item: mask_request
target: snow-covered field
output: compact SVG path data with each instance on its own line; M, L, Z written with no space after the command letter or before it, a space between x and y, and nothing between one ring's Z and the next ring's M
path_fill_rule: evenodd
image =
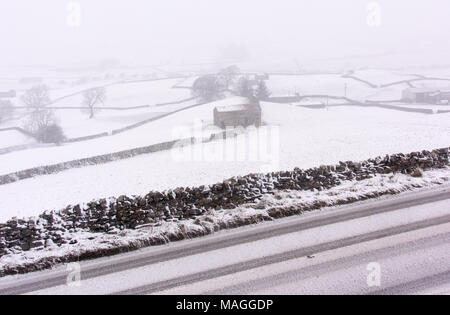
M413 71L416 73L420 73L421 75L425 75L430 77L441 78L446 78L450 79L450 68L449 66L446 66L442 67L437 67L423 68Z
M440 110L443 111L450 111L450 106L448 105L444 105L424 104L413 104L415 103L409 104L390 103L393 105L400 107L412 108L429 109L433 110L435 113Z
M401 98L402 90L408 87L405 83L389 87L381 88L377 88L371 87L365 83L349 78L344 78L338 74L312 74L310 75L295 76L293 75L271 75L267 84L273 96L291 96L298 92L301 95L325 95L341 97L345 96L349 98L361 101L368 100L393 100ZM357 78L362 73L361 80L367 78L370 82L377 85L379 81L389 83L414 77L393 76L389 77L384 81L380 81L381 74L376 71L375 82L370 81L373 77L361 71L354 74Z
M181 186L199 185L217 182L229 177L268 170L289 170L296 167L307 168L325 164L333 164L341 160L361 160L380 155L446 147L450 145L450 114L429 115L403 112L371 107L366 108L345 106L320 109L309 109L287 104L262 103L264 131L268 131L271 136L259 133L263 138L258 148L267 152L265 159L233 158L211 161L202 153L219 151L234 145L234 139L189 147L180 161L180 155L170 151L149 154L101 165L68 170L58 174L37 177L6 185L0 186L0 220L14 215L23 216L37 214L46 209L57 209L72 203L86 202L92 199L127 194L144 194L150 190L160 190ZM244 102L242 98L236 97L184 110L120 134L87 141L66 144L59 146L41 147L0 155L0 175L35 167L48 165L125 150L192 136L197 127L208 128L209 133L218 131L213 126L213 109L217 106L232 105ZM316 94L343 96L360 100L393 100L399 98L404 85L397 85L385 88L373 88L364 83L335 74L313 74L300 76L280 75L271 75L267 83L273 95ZM66 134L70 138L106 132L195 104L196 99L181 104L164 106L155 106L127 111L102 110L91 121L87 115L76 109L55 111ZM175 84L188 85L194 81L195 76L187 80L179 79L114 84L107 87L107 99L105 106L124 107L146 105L182 100L190 96L189 89L172 89ZM353 74L378 85L415 77L404 73L380 70L359 70ZM0 148L28 143L32 141L14 133L0 133ZM80 98L79 94L57 101L53 106L79 106ZM300 104L326 103L326 99L309 99ZM243 135L237 138L245 144L247 137ZM250 136L259 135L254 131L249 131ZM200 151L200 156L187 154ZM432 109L446 109L446 106L434 107ZM62 79L57 75L51 80ZM264 148L264 143L269 145L270 149ZM9 122L1 127L11 126ZM143 77L137 74L136 79Z
M244 98L234 98L192 108L172 115L118 135L87 141L62 145L57 147L42 148L33 150L33 159L30 159L29 152L25 151L14 152L7 155L0 155L0 174L10 173L19 170L83 158L144 146L180 138L181 134L174 138L177 134L177 129L186 127L192 130L197 122L207 124L211 124L213 120L213 110L216 105L230 105L243 102ZM155 107L155 110L167 110L165 106ZM183 104L176 107L189 106L189 104ZM171 111L175 107L171 106ZM153 113L150 109L148 113Z
M167 77L168 72L156 69L150 66L128 67L112 67L97 65L79 67L75 66L63 68L39 66L40 67L21 66L0 67L1 74L0 79L0 91L13 89L19 92L22 92L38 82L24 82L23 79L38 78L52 90L52 97L55 98L71 94L84 89L96 86L109 84L120 81L141 80L163 78Z
M8 131L0 132L0 149L2 149L8 147L25 144L32 144L37 142L34 139L14 130L10 130L12 131Z
M68 170L58 174L38 177L0 186L0 209L8 209L1 213L0 220L15 215L24 216L37 214L46 209L58 209L70 204L89 201L93 199L124 194L144 194L151 190L160 190L182 186L211 184L233 176L263 171L268 166L277 170L290 170L296 167L306 168L335 163L341 160L361 160L380 155L447 147L450 140L450 114L432 115L400 112L376 108L346 107L312 110L290 105L263 103L263 120L267 123L266 129L274 131L275 138L269 137L262 139L268 142L267 160L254 161L249 158L213 161L208 161L209 156L205 155L180 160L180 156L173 154L179 151L167 151L145 155L100 165ZM205 124L212 121L212 110L215 104L208 104L169 117L123 134L67 146L35 149L31 159L28 152L22 151L0 156L0 168L2 174L37 165L53 163L70 159L124 149L123 145L132 147L170 139L175 129L181 125L193 126L195 119L204 119ZM195 152L219 152L236 140L230 139L202 145L199 151L194 150L197 146L188 147Z
M179 79L169 79L165 80L137 82L119 83L112 85L106 87L106 99L103 106L110 107L130 107L148 105L155 105L160 103L175 102L191 97L190 91L187 89L173 89L171 88L181 80ZM83 106L82 104L83 98L81 93L73 96L62 99L53 103L52 106L63 107L67 106L70 107Z
M194 75L188 78L169 79L152 81L133 82L132 80L151 80L156 77L164 75L161 71L149 74L144 72L152 69L143 69L143 74L135 73L129 69L126 73L118 73L120 69L106 73L102 72L95 72L84 74L72 71L57 71L53 69L41 72L42 82L50 86L50 96L52 100L57 100L51 105L58 107L77 107L82 106L82 91L95 86L106 86L106 92L107 98L103 106L110 107L120 107L151 106L146 108L122 111L104 110L98 113L96 118L89 120L87 114L78 109L56 110L55 114L68 138L77 138L105 132L124 127L131 124L194 104L198 101L192 100L181 104L165 106L153 106L160 103L176 102L192 97L189 89L172 88L178 85L190 87L198 76ZM343 78L341 74L307 74L303 75L271 75L267 84L273 96L293 95L297 92L301 95L327 95L341 97L345 96L360 101L385 101L401 99L402 90L406 88L408 84L399 84L383 88L375 88L351 78ZM377 85L386 84L402 80L418 78L406 70L402 72L374 69L354 71L352 75ZM19 84L20 79L24 77L39 77L37 70L23 69L18 69L8 77L0 77L0 91L16 88L18 92L18 97L12 100L15 105L21 105L20 95L33 84ZM429 87L450 88L450 82L444 81L415 81L414 85L420 87ZM301 104L339 104L346 101L329 99L315 99L309 100L305 99ZM18 111L19 118L3 122L0 127L6 127L23 126L23 113ZM22 145L28 143L23 139L16 138L17 141L0 141L0 147L9 147L11 142L15 145Z
M306 75L302 76L284 75L271 75L269 80L267 82L267 86L274 96L291 96L298 92L301 95L318 95L345 96L346 90L348 98L360 99L371 93L373 89L360 82L357 82L351 79L343 78L339 75L329 74L320 74L318 75Z
M55 110L54 113L67 138L74 138L88 136L125 127L162 114L171 111L195 104L196 100L187 101L180 104L164 106L153 106L161 103L178 102L190 98L192 93L187 89L171 89L180 79L163 80L132 83L117 83L106 87L106 101L100 106L107 107L116 107L121 108L141 106L151 106L146 108L126 110L121 111L106 109L99 111L94 119L89 119L89 112L78 109L63 109ZM54 100L62 96L76 94L59 100L51 104L52 107L83 107L83 97L81 92L85 89L106 84L110 81L94 81L73 87L50 90L50 97ZM0 124L0 128L24 126L23 116L28 112L19 109L16 113L19 117ZM26 140L15 137L15 141L3 141L5 136L0 135L0 147L28 144ZM18 97L12 100L15 105L21 106L20 99L21 92L19 92Z
M58 122L64 127L64 133L67 138L74 138L93 135L99 133L110 132L113 130L121 128L155 117L159 116L165 113L163 109L143 108L128 111L106 110L101 110L96 113L94 119L89 119L89 115L88 113L78 109L68 110L55 110L55 114L58 118ZM156 110L162 110L160 112Z
M411 79L420 79L417 75L407 72L401 72L372 69L355 71L350 75L356 78L366 81L375 86L374 88L365 83L351 78L344 78L339 74L322 74L300 75L271 75L267 83L268 86L274 96L291 96L298 92L301 95L325 95L342 97L346 96L349 98L361 101L369 100L374 101L393 100L397 100L401 99L403 90L409 87L406 83L401 83L385 87L381 87L385 85ZM443 90L450 89L450 81L438 80L421 80L413 82L414 86L421 87L443 89ZM447 78L446 72L438 72L436 76L440 78L439 74L442 74L442 78Z
M427 88L439 90L450 90L450 79L449 77L448 81L438 80L429 80L419 81L413 82L413 85L418 88Z
M365 70L357 70L351 75L356 77L369 82L378 86L400 81L412 79L416 79L418 77L413 74L405 72L390 71L386 70L374 69L369 69Z

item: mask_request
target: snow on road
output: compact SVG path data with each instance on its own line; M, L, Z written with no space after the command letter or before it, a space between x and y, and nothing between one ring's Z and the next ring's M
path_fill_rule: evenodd
M35 292L32 294L106 294L134 288L145 285L231 265L299 249L392 227L411 223L448 214L449 201L445 200L422 206L409 207L393 212L366 217L305 230L206 252L111 274L81 281L80 287L70 287L64 285ZM161 293L195 294L232 285L241 284L247 281L298 269L328 261L338 258L376 250L383 247L399 245L407 241L427 237L448 231L450 225L446 224L409 233L393 236L383 241L374 241L351 247L317 254L318 259L300 258L249 270L245 272L237 273L230 272L229 275L168 290ZM433 271L438 271L449 266L444 263L449 249L448 245L426 251L423 256L416 256L405 265L394 264L396 268L402 267L396 272L407 270L408 266L417 268L422 274L408 273L410 277L419 276L431 270L424 262L435 259L433 266ZM362 264L364 269L369 261L355 261L350 267L359 273ZM392 281L398 280L399 276L390 270L388 279ZM360 281L364 285L367 277L367 271ZM351 281L347 281L348 289L354 289ZM184 241L168 246L182 246L183 242L193 241ZM296 287L299 291L309 287ZM401 258L403 262L408 261L406 256ZM293 290L288 284L285 289ZM414 261L422 262L414 265ZM334 269L327 269L332 273ZM404 278L406 273L401 273ZM159 250L156 248L147 250ZM425 256L426 252L431 256Z
M304 257L259 268L258 269L222 277L208 281L161 292L161 294L181 294L189 292L191 294L253 294L257 295L272 294L288 295L293 294L367 294L379 290L388 289L405 283L448 271L450 244L445 241L448 237L441 241L427 242L423 245L418 240L413 248L411 244L403 245L397 244L379 254L372 254L369 250L382 249L389 243L385 240L376 241L343 249L335 250L319 254L310 259ZM366 269L373 261L381 267L381 276L380 287L368 287L367 279L370 272ZM400 237L391 237L390 240L402 239ZM435 232L434 227L426 232ZM420 295L427 292L419 291ZM450 227L446 225L447 231Z

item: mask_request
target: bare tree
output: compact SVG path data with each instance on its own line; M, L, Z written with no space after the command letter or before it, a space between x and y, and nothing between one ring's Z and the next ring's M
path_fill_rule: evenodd
M194 83L192 88L192 92L194 96L198 97L202 100L206 102L210 102L219 99L223 97L223 90L226 88L216 75L206 75L197 79Z
M240 72L239 68L237 66L233 65L221 70L218 75L221 80L223 80L223 84L227 90L230 87L235 81Z
M34 86L25 92L21 99L24 104L30 108L34 108L35 110L39 110L43 108L49 104L50 103L49 90L47 86L42 84Z
M30 133L34 135L35 135L39 132L38 131L43 129L53 124L56 124L56 119L52 111L47 109L39 109L41 110L37 110L33 111L25 121L24 125L24 129Z
M238 80L237 85L236 92L239 96L246 97L250 98L255 96L255 92L251 81L247 76L243 76Z
M260 100L266 100L270 98L271 93L268 88L264 80L259 80L257 84L256 93L256 97Z
M106 89L103 87L98 87L87 90L83 94L83 105L84 105L88 108L90 116L90 119L94 118L96 108L95 108L97 104L101 103L103 104L106 98Z
M65 138L62 128L58 125L57 120L54 115L52 111L47 109L40 109L32 112L29 116L24 125L24 129L32 135L39 141L45 143L54 143L59 144L63 142Z

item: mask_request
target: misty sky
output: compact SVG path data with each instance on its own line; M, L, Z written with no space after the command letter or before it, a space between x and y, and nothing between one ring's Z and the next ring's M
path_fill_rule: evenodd
M449 52L450 10L450 0L380 0L381 14L381 24L377 27L369 26L367 6L371 1L359 0L162 0L82 0L75 1L56 0L0 0L0 36L2 43L0 65L56 64L90 62L107 58L113 58L128 62L148 64L158 64L162 62L191 63L238 58L332 58L364 54L422 52L429 57L438 52ZM70 13L67 8L69 2L78 2L81 8L80 26L70 26L67 21Z

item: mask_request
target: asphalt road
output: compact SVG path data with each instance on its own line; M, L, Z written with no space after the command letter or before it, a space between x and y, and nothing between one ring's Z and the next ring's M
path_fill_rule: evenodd
M0 279L0 294L222 294L379 294L450 293L450 188L447 186L432 190L405 194L381 200L374 200L343 207L233 230L221 232L214 235L87 262L80 263L81 282L76 285L67 283L68 273L64 266L48 271ZM378 266L378 284L369 286L367 278L371 275L370 267Z

